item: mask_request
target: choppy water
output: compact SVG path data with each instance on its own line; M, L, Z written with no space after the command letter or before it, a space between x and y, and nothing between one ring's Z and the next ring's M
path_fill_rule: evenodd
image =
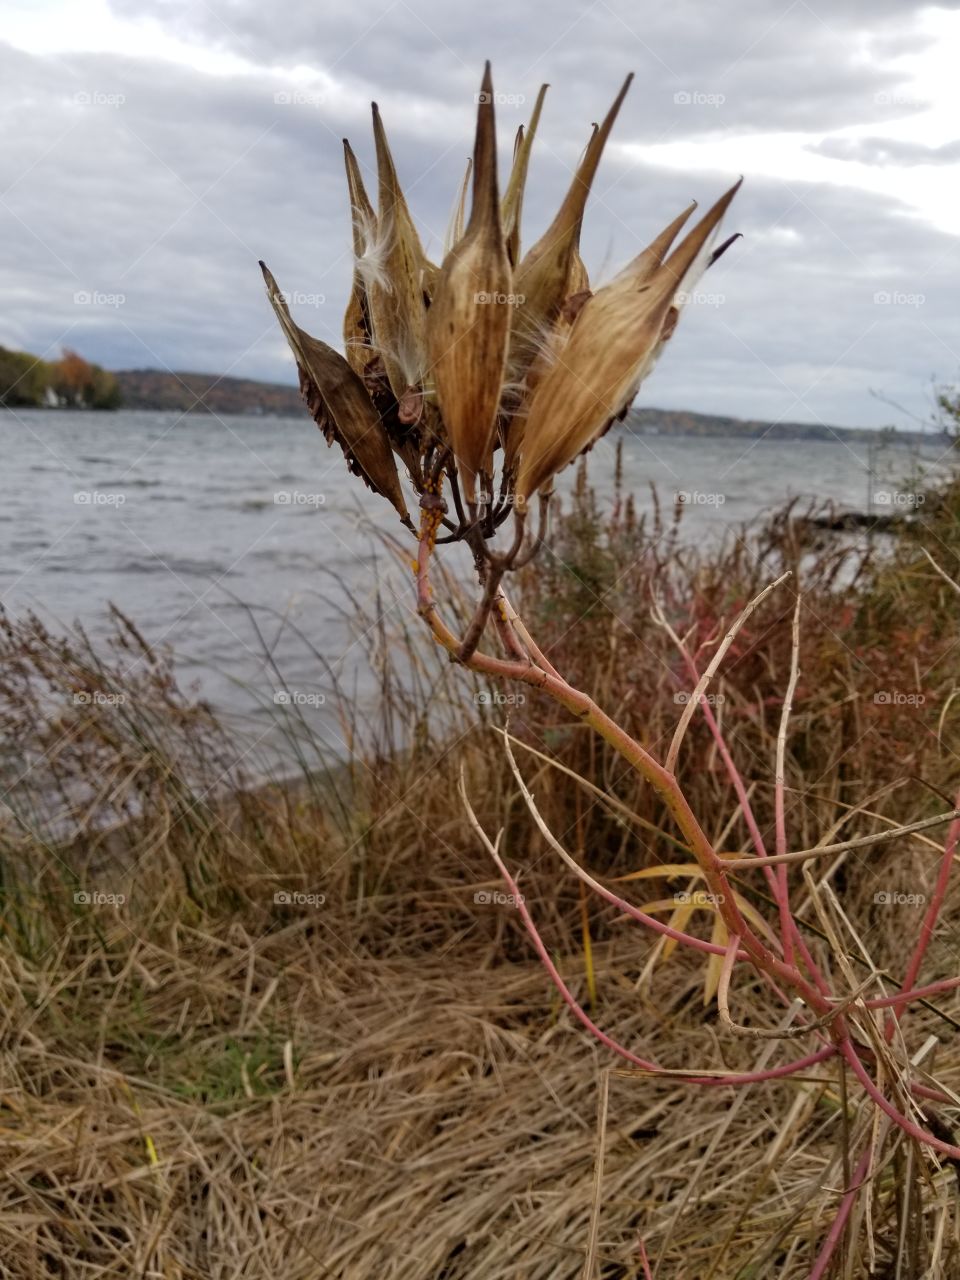
M376 536L379 529L406 536L389 509L347 474L339 451L328 450L309 419L228 418L147 413L0 412L0 448L3 457L0 514L0 599L15 613L31 607L65 623L80 619L95 636L103 630L107 601L113 601L132 617L148 640L175 646L181 673L221 708L245 705L250 687L262 698L280 685L262 651L270 645L289 686L308 693L324 686L302 632L346 680L362 679L349 589L363 608L373 610L377 597L396 618L411 609L410 574L387 557ZM643 508L651 505L647 485L652 480L668 505L677 491L690 495L684 526L690 538L715 536L790 496L828 498L862 509L870 492L868 447L816 442L781 444L717 439L625 437L625 480ZM606 440L591 454L590 477L601 493L609 487L614 452ZM893 477L911 465L906 450L896 449L886 461Z

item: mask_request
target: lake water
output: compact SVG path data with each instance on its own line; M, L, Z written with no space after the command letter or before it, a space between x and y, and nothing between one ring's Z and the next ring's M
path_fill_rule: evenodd
M131 616L149 642L174 646L181 675L217 706L234 710L270 700L281 686L263 647L269 648L289 687L307 694L325 687L309 640L346 684L365 681L356 625L358 609L398 619L413 612L409 569L389 559L377 531L408 537L390 510L347 474L340 451L329 449L307 416L284 419L138 413L0 412L0 447L3 459L0 513L0 599L14 614L32 608L65 625L79 619L95 637L104 633L109 600ZM651 480L668 506L677 492L689 494L684 524L688 539L714 538L791 496L831 499L862 510L868 500L871 457L866 444L645 437L625 434L625 486L636 493L640 510L649 508ZM590 477L600 493L608 491L614 456L610 438L590 454ZM906 449L890 449L889 475L905 474L911 462ZM892 492L896 486L874 481L873 488ZM334 724L331 707L316 712Z

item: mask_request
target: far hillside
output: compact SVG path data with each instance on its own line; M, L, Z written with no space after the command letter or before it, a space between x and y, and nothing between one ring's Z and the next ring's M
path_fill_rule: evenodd
M249 414L287 416L303 413L303 403L295 385L279 384L207 373L187 372L169 372L152 369L120 370L116 374L123 407L132 410L161 410L181 412L207 412L219 414Z
M66 350L60 360L49 362L25 352L10 351L0 347L0 407L85 408L288 417L303 415L304 406L296 385L207 373L143 369L107 371ZM844 440L916 443L919 433L836 426L824 423L772 422L688 411L643 407L629 412L626 429L644 436L758 439L769 441ZM927 440L945 443L950 437L944 431L926 432ZM940 408L950 410L949 401L943 400Z

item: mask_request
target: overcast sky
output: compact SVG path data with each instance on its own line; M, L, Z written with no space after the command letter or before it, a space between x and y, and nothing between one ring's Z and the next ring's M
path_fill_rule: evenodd
M883 396L922 418L930 408L932 383L955 381L960 373L960 91L960 1L935 9L900 0L675 0L669 6L634 0L490 0L464 5L448 0L273 0L0 0L0 250L3 287L0 344L54 355L65 343L111 368L164 367L293 381L292 363L264 296L257 260L263 256L286 291L305 295L295 310L303 326L337 345L351 262L341 140L345 134L370 166L369 102L380 104L411 205L435 259L472 138L472 114L484 58L493 59L503 168L541 82L551 83L525 204L524 241L532 244L557 205L589 132L630 70L637 73L588 207L583 249L594 280L608 278L690 199L710 202L741 172L746 179L725 228L745 235L709 276L638 403L784 421L911 425Z

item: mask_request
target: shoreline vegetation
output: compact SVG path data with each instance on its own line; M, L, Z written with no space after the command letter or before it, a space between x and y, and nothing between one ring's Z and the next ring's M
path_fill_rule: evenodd
M666 1045L671 1066L729 1073L775 1065L790 1046L730 1036L721 1024L715 979L688 950L640 940L617 909L585 895L532 823L502 749L504 729L540 811L580 864L640 908L709 941L710 901L677 872L678 833L657 794L534 689L503 688L450 663L423 638L411 613L357 617L381 691L371 718L331 681L350 757L331 762L295 701L275 711L298 768L266 785L246 785L252 763L213 712L177 686L170 660L118 612L113 646L99 651L80 632L55 636L34 618L0 621L0 724L19 780L0 825L1 1154L0 1255L15 1274L218 1274L226 1264L301 1280L332 1274L579 1278L596 1206L604 1276L639 1277L646 1256L661 1274L805 1280L820 1253L876 1113L835 1062L723 1094L617 1068L563 1006L457 796L462 771L480 821L493 832L563 979L603 1030L641 1055ZM802 599L800 661L784 767L791 848L831 845L927 819L952 807L960 733L954 675L960 567L960 480L952 480L886 548L824 539L793 505L715 548L688 545L680 513L638 518L628 493L602 511L583 471L551 539L555 554L517 582L520 615L554 639L547 656L653 749L668 741L689 694L689 672L650 610L654 600L677 633L705 643L771 580L791 571ZM793 906L805 940L860 982L902 972L937 882L945 831L937 828L824 858ZM955 1231L956 1169L927 1163L910 1139L888 1140L867 1187L869 1214L850 1217L842 1246L845 1274L955 1275L960 1262ZM793 598L772 592L752 614L726 655L710 695L763 837L772 843L777 817L772 768L791 657ZM943 1087L960 1091L956 965L960 896L952 877L919 981L947 987L912 1008L903 1028ZM749 849L750 834L704 715L691 720L676 768L723 856ZM736 1022L769 1031L764 984L743 978L734 992ZM735 884L752 912L770 914L763 877L738 871ZM952 1144L959 1128L953 1107L925 1104L925 1121ZM605 1121L597 1160L598 1097Z
M297 386L214 374L143 369L107 371L69 351L58 361L48 362L26 353L0 349L0 409L59 408L70 410L94 409L252 416L303 417L304 403ZM924 431L889 428L843 427L820 423L768 422L688 411L646 407L629 411L623 428L634 435L673 438L714 438L751 439L775 442L816 440L828 443L850 441L865 444L916 446L921 439L933 445L948 445L953 438L949 431L936 426Z

